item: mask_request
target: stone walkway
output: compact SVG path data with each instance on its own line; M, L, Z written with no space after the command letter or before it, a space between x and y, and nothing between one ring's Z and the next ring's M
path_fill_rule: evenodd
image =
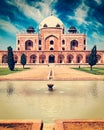
M55 127L53 123L44 123L43 130L55 130Z
M77 70L72 69L68 66L65 67L61 66L58 66L54 67L54 80L104 80L104 75L96 75L92 74Z
M35 66L30 69L24 71L18 72L12 74L1 76L0 75L0 80L47 80L48 79L48 75L50 68L46 66Z
M1 76L0 75L0 80L49 80L49 74L50 70L52 70L53 76L53 80L104 80L104 75L95 75L80 71L72 69L67 65L68 66L63 65L65 66L59 65L52 65L48 66L46 65L42 65L40 66L32 66L31 69L15 73L7 75Z

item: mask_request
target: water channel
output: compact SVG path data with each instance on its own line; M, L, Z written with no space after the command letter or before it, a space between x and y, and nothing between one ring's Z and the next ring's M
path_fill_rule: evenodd
M47 85L48 81L0 81L0 118L1 120L10 119L40 119L47 123L52 122L57 119L104 119L104 81L53 81L54 83L54 90L52 91L48 91L48 89Z

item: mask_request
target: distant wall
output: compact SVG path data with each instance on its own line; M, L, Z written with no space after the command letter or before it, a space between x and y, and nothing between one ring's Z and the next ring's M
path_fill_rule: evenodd
M0 130L42 130L42 125L43 125L42 121L36 120L37 121L32 121L20 120L22 121L16 120L17 121L11 120L6 121L8 120L5 121L5 120L1 121L0 122Z
M104 120L58 120L56 121L55 130L104 130Z
M52 63L65 64L88 64L88 59L90 52L91 51L64 51L66 50L62 51L57 51L53 50L47 51L31 51L33 50L29 51L29 50L27 51L13 51L14 55L14 59L18 65L19 62L20 64L21 55L24 53L26 55L27 59L27 64L46 64L51 63L52 60ZM97 50L97 64L104 64L104 50ZM4 64L7 63L7 51L0 51L0 64Z

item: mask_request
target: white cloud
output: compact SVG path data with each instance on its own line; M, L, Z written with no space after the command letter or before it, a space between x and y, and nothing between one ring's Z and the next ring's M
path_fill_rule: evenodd
M87 36L88 34L87 39L88 46L87 44L87 49L90 49L95 45L98 47L96 48L101 50L104 49L104 36L102 35L98 32L99 28L102 28L103 26L102 24L97 21L93 19L90 21L86 21L87 16L88 18L88 13L90 8L86 5L85 5L84 1L86 0L83 0L82 2L75 10L74 16L68 16L70 20L75 20L81 28L82 25L84 28L84 32L85 30L84 34L85 32ZM88 31L91 30L91 27L93 31L94 29L94 32L91 31L91 33ZM100 5L100 0L99 3ZM92 12L93 14L93 9ZM80 30L81 32L81 29Z
M102 0L93 0L99 5L103 4L102 3Z
M0 21L0 28L5 31L11 33L15 33L19 31L10 21L6 21L2 19Z
M77 8L76 8L74 12L75 12L74 15L75 16L68 16L70 20L71 19L76 20L79 25L82 24L88 24L88 22L84 19L86 18L88 14L89 8L84 2L84 0L82 0L82 4L81 2Z
M50 15L49 14L51 13L50 5L54 2L55 3L58 1L56 0L52 0L48 1L50 0L45 0L41 2L33 2L31 6L24 1L18 0L7 0L8 4L10 4L17 7L21 12L25 14L25 16L26 16L33 19L34 20L38 23L42 22L40 21L42 20L46 17Z
M88 49L90 49L95 45L96 45L98 50L104 50L104 35L102 35L97 32L93 32L91 36L92 37L87 37L87 42L88 40L87 44L88 42Z
M82 3L75 11L75 17L76 17L79 24L85 23L86 22L85 19L89 10L89 7L84 4L86 3Z

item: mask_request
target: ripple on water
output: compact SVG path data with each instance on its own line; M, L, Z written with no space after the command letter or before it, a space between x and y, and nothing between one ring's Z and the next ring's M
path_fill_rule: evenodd
M45 93L51 93L49 91L45 91Z
M0 110L0 118L3 119L8 119L9 116L12 119L18 119L16 118L24 119L22 118L27 119L31 118L32 119L36 118L37 119L41 119L45 122L52 122L57 119L81 119L85 118L90 119L103 119L104 115L104 81L89 81L91 82L86 81L82 81L78 82L73 81L58 81L54 82L55 86L52 91L48 91L47 82L40 81L42 82L35 81L31 82L13 81L10 82L15 89L14 93L10 96L8 98L7 93L7 87L8 83L6 83L6 81L1 83L0 86L0 105L1 103Z
M38 91L42 89L38 88L36 90Z
M63 91L59 91L59 93L64 94L62 93L66 93Z

